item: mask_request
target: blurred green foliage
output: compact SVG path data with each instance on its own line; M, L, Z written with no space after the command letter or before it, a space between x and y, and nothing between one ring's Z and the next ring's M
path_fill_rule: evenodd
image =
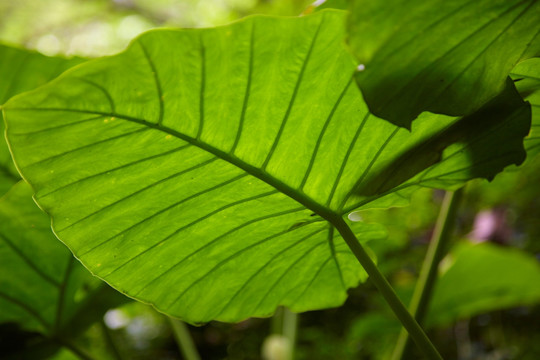
M122 50L130 40L142 32L157 27L169 27L196 28L222 25L245 16L257 13L292 16L299 14L311 2L304 0L39 0L0 0L0 41L22 45L28 48L35 49L47 55L61 54L94 57L111 54Z

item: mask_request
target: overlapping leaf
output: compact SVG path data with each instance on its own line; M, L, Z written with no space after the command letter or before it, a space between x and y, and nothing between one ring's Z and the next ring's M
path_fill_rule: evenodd
M366 68L357 74L356 79L372 112L401 126L410 127L411 122L424 110L456 116L471 114L503 90L506 78L514 66L523 60L540 55L540 0L459 0L453 1L353 0L351 8L349 43L358 60Z
M229 321L271 314L279 304L299 311L335 306L344 302L346 291L366 276L331 223L358 206L394 206L419 186L453 186L476 176L490 176L510 163L520 163L525 156L521 142L530 125L530 110L510 84L497 102L487 105L481 112L462 119L425 114L415 125L413 133L371 116L357 88L352 83L355 62L341 44L344 34L344 12L323 11L300 18L254 17L217 29L152 31L142 36L121 54L91 62L71 70L44 87L11 100L4 108L8 125L8 138L18 167L36 191L35 200L52 216L55 232L93 272L132 297L154 304L159 310L195 323L215 319ZM381 237L380 228L358 222L352 227L362 242ZM469 124L476 119L492 119L487 129ZM450 133L453 139L442 144L430 139ZM470 152L476 148L496 144L497 150ZM395 173L387 170L402 159Z
M80 59L69 59L47 57L34 52L19 49L0 44L0 104L3 104L11 97L22 92L35 88L45 83L58 75L70 67L83 61ZM7 190L17 182L20 178L18 173L13 165L8 149L3 137L0 141L0 196L4 194ZM0 117L0 132L4 134L4 121Z

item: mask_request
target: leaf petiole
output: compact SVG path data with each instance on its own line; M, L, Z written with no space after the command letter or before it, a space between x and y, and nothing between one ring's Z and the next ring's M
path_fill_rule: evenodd
M342 218L335 218L332 222L369 276L398 319L407 330L413 340L428 359L438 360L442 360L442 358L423 330L398 297L385 277L383 276L360 243L350 228Z

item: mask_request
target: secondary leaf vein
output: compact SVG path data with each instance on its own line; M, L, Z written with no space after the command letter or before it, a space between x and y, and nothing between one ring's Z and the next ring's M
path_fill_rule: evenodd
M305 57L301 68L298 77L293 93L290 100L284 117L281 122L280 127L277 134L264 162L261 167L264 171L265 170L276 149L282 135L285 127L290 115L293 106L296 98L308 63L310 58L321 28L323 21L321 20L316 30L307 53Z
M204 162L203 162L181 171L168 176L167 177L156 182L150 184L138 190L99 209L89 214L65 227L61 229L57 229L57 232L61 232L80 223L81 222L101 212L106 209L118 204L139 194L153 187L187 173L205 166L217 160L218 159L214 157Z
M162 124L164 116L164 104L162 88L161 84L156 67L147 49L141 39L138 43L140 46L149 66L153 76L155 84L158 101L159 114L157 124L160 125Z

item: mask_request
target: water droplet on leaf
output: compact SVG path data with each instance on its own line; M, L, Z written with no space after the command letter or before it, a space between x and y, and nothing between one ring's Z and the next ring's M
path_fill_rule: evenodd
M356 211L349 214L348 217L349 220L354 222L358 222L363 220L361 215L359 211Z

